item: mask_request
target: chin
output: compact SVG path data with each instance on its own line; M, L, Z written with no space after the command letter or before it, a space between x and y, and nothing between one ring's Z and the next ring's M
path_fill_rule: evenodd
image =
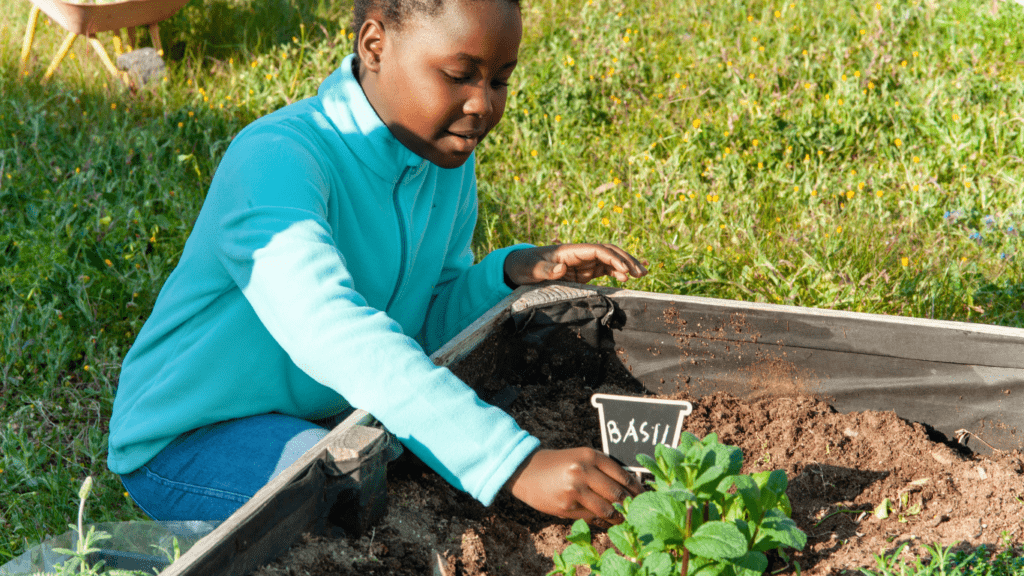
M459 155L444 154L434 156L426 159L440 168L451 169L459 168L464 165L469 158L471 154Z

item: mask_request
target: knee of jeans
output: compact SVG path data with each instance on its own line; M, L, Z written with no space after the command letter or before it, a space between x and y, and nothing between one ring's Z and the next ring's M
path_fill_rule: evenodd
M321 428L312 428L299 433L288 441L283 448L279 460L270 476L271 480L286 469L328 434L328 430Z

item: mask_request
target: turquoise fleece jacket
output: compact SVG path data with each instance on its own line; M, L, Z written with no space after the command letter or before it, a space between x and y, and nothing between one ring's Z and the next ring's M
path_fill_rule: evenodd
M110 425L108 466L121 475L141 467L180 434L218 421L275 412L312 420L330 416L352 406L369 411L409 449L452 484L488 505L523 460L540 444L503 411L485 403L448 369L435 366L426 356L511 292L502 279L505 256L520 245L492 252L474 266L471 242L478 214L473 156L460 168L442 169L417 156L397 141L372 109L353 73L350 55L313 96L263 117L241 131L226 151L178 264L162 288L153 311L124 360Z

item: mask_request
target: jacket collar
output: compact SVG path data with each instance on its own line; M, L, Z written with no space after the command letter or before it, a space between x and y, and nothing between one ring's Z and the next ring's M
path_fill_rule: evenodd
M354 53L344 59L340 68L331 74L319 87L318 96L325 114L334 124L346 144L366 167L382 178L392 182L399 177L406 166L421 167L428 161L412 152L396 139L379 117L368 100L353 72Z

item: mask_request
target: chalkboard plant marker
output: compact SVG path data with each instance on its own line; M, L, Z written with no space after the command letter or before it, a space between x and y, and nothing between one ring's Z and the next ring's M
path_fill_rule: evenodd
M598 409L600 422L603 452L622 463L636 462L638 455L642 454L654 458L656 445L665 445L674 448L678 445L685 417L693 412L692 404L686 401L604 394L593 394L590 403ZM649 471L646 467L628 464L625 468L639 474Z

